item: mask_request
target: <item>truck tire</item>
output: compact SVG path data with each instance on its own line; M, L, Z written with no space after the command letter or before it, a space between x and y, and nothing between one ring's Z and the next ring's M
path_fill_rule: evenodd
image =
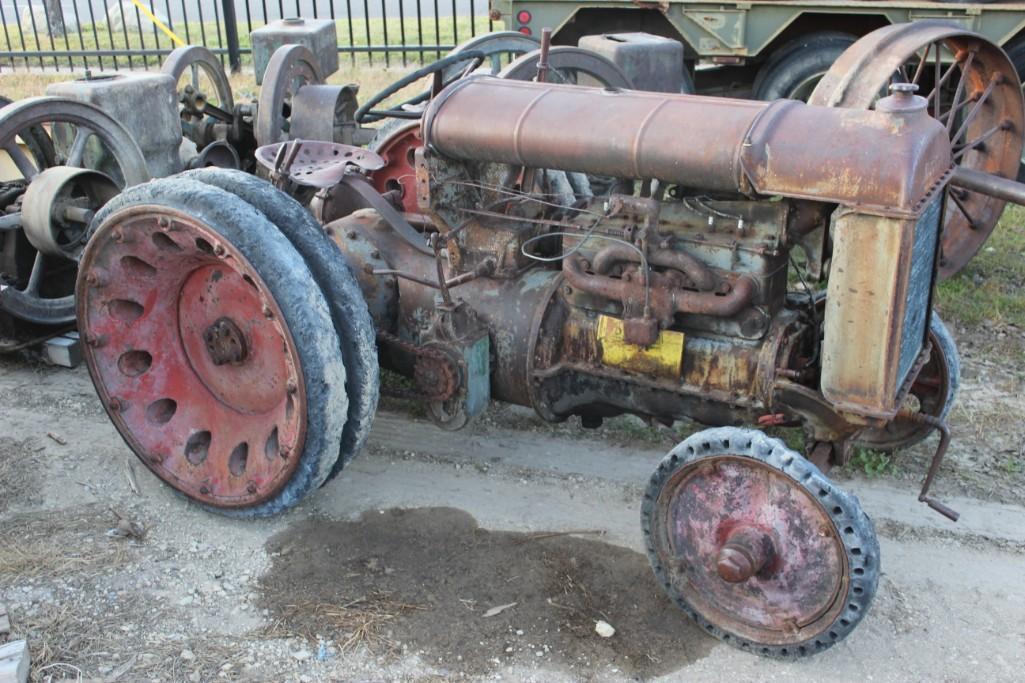
M777 48L759 70L753 85L753 97L760 100L791 99L807 100L818 81L844 50L856 41L856 36L839 32L817 32L808 34Z

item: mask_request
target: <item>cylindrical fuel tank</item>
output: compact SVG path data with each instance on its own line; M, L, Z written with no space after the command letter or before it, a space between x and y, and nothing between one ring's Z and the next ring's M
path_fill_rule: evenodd
M504 80L483 76L464 79L446 88L431 104L424 115L423 138L431 150L453 159L494 162L628 178L652 178L705 190L776 195L885 210L910 211L946 173L952 160L945 128L924 111L909 114L810 106L791 100L766 102Z

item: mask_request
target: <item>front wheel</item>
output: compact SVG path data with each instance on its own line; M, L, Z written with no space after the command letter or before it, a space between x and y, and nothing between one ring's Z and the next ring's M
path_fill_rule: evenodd
M834 485L811 463L783 443L756 430L727 427L706 430L692 435L669 453L652 476L642 503L642 527L650 562L660 584L672 600L710 634L740 649L775 658L798 658L825 650L850 634L864 616L875 593L879 575L879 547L873 526L855 497Z

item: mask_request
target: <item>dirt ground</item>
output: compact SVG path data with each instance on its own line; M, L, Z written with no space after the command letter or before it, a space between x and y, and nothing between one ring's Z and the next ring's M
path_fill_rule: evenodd
M703 634L661 594L642 553L638 516L641 490L657 461L690 427L656 431L631 420L616 420L596 432L543 425L524 410L498 407L472 428L453 438L395 404L380 412L370 446L345 472L293 512L265 521L234 521L205 513L176 496L138 463L102 414L85 371L47 368L24 358L0 360L0 600L10 611L13 634L30 638L35 679L127 681L425 681L446 680L602 681L935 680L1019 681L1025 662L1025 492L1022 378L987 360L984 336L966 341L962 398L953 416L955 446L936 491L963 514L956 526L914 501L934 441L915 448L871 478L857 465L835 473L872 515L881 539L883 574L874 606L854 635L824 654L799 662L777 662L746 655ZM617 632L606 640L594 633L595 620L606 620Z

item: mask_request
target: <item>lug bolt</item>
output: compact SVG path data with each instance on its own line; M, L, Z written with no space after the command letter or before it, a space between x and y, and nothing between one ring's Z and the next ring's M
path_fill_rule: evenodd
M123 408L123 404L119 399L115 397L111 397L108 402L108 407L111 411L116 412L120 412Z
M264 317L269 319L273 317L273 313L268 304L264 304L262 308L262 312Z
M282 459L287 460L291 455L292 451L291 447L286 446L281 448L279 452Z
M107 341L107 337L104 335L87 335L85 340L87 344L91 347L96 348L100 348L106 345Z
M210 491L209 487L205 486L201 486L199 490L202 495L207 495L211 492Z
M85 278L86 282L91 286L96 287L102 287L104 283L100 275L95 271L90 271Z
M379 250L374 249L370 254L371 258L375 259L379 259L381 255Z
M219 244L214 246L214 254L217 256L224 256L226 251L223 245Z
M351 230L345 235L350 239L356 239L357 237L357 232L352 230Z
M149 459L152 464L158 466L162 464L164 460L163 456L156 454L152 454Z
M258 491L257 486L255 482L251 481L250 481L247 486L247 492L250 494L254 494Z
M292 395L296 394L298 389L297 385L294 380L289 380L287 384L287 390L288 394Z
M117 243L124 243L124 236L123 232L119 229L114 229L111 234L112 240Z
M159 216L157 223L159 227L165 229L170 227L171 222L169 218L165 216Z

